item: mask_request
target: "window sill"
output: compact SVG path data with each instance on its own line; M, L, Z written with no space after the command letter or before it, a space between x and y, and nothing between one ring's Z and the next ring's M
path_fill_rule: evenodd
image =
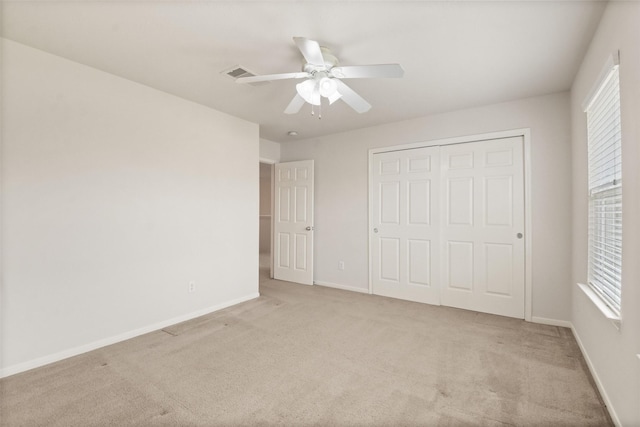
M587 284L577 283L578 286L605 317L612 322L616 329L620 330L621 324L621 317L613 312L602 300Z

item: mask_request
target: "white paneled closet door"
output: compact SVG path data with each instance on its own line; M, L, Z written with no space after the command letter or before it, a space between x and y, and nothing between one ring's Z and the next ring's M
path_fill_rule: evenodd
M440 151L443 192L442 219L442 279L441 296L444 305L524 319L524 193L522 136L479 142L442 146Z
M439 168L438 147L415 149L375 154L373 158L372 183L373 187L372 204L373 210L372 215L373 225L370 236L372 244L372 281L373 293L380 295L433 304L439 304L439 292L434 283L439 278L439 245L437 224L439 212L433 201L438 199L440 173Z
M374 154L371 175L371 260L372 290L374 294L415 301L449 306L524 319L525 304L524 181L523 137L513 137L465 143L404 150Z

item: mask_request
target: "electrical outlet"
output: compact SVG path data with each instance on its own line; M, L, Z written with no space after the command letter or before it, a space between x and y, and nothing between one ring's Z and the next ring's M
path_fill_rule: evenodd
M345 265L344 261L339 261L338 266L339 270L345 270Z
M188 290L190 293L195 292L196 288L195 282L194 281L190 281L188 286Z

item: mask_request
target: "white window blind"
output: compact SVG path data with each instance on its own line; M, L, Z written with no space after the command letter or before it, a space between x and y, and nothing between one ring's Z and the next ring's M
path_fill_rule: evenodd
M588 280L589 284L608 306L619 316L621 307L622 238L621 122L620 117L620 99L618 66L614 65L610 70L591 99L587 107L589 187L589 241Z

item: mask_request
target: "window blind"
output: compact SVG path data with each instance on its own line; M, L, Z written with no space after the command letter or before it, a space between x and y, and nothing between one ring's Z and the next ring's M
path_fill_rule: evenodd
M622 204L621 143L620 99L618 66L615 65L602 83L587 107L589 186L589 242L588 277L589 285L619 317L621 308L622 239Z

